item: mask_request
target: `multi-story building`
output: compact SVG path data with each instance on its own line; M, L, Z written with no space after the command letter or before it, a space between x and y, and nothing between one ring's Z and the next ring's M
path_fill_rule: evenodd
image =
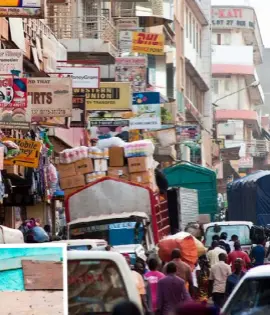
M257 75L256 66L262 63L263 53L262 55L263 45L256 14L253 8L248 6L212 6L212 99L215 115L215 139L223 139L222 157L222 163L230 163L237 172L247 173L267 155L267 147L266 143L261 136L261 122L260 112L261 106L264 102L264 95Z
M194 130L198 130L199 137L196 137L197 145L190 147L190 160L208 167L212 167L211 145L212 123L212 118L211 95L210 91L211 83L211 25L210 21L211 17L211 0L193 0L184 2L183 13L184 24L183 35L184 57L184 66L185 64L184 79L185 85L184 90L185 120L184 125L189 126ZM198 151L198 144L200 147L200 154L195 154L191 151L195 150Z

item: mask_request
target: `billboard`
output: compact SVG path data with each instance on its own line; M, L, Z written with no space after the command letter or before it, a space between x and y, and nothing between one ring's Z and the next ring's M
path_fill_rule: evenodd
M100 68L98 67L73 67L63 66L61 67L57 67L57 73L59 73L58 78L65 77L71 77L72 79L72 84L73 88L99 88L100 84Z
M131 82L131 88L133 92L142 92L146 90L146 77L147 73L146 69L147 65L147 59L144 57L121 57L119 58L115 58L115 81L124 82Z
M7 17L28 18L44 19L44 1L42 0L0 0L0 17Z
M164 36L163 34L159 34L140 32L133 32L132 37L132 52L137 53L155 55L164 55Z
M28 95L31 96L32 110L32 120L35 116L40 117L72 117L72 78L28 78Z

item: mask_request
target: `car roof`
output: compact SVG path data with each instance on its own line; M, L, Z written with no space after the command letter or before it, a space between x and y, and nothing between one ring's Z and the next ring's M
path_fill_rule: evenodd
M264 266L260 266L250 269L245 275L243 280L250 278L259 277L270 277L270 265L262 265Z
M253 223L249 221L222 221L220 222L213 222L206 224L204 224L204 228L205 230L210 227L217 225L219 226L223 226L240 225L249 225L247 226L252 227L253 225Z

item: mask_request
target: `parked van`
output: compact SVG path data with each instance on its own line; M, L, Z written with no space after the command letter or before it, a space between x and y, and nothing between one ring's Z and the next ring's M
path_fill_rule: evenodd
M124 257L119 253L108 251L68 251L68 303L69 315L79 315L92 314L103 315L110 314L115 305L122 301L129 300L135 303L142 310L140 298L130 269Z
M67 240L55 241L52 243L63 243L67 244L67 249L70 250L80 250L87 251L93 249L104 248L108 245L106 241L101 239L77 239L75 240Z
M24 243L24 238L23 233L19 230L6 227L7 226L0 225L0 244L19 244Z
M270 314L270 303L269 305L270 297L270 265L265 265L258 267L254 268L247 272L246 274L240 281L226 302L222 310L221 315L241 315L243 314L248 315Z

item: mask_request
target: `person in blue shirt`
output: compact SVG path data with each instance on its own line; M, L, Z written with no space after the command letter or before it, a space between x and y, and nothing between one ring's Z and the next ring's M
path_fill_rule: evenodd
M232 274L228 276L226 284L226 292L225 290L226 297L229 297L233 290L240 280L245 274L245 273L243 270L244 261L240 258L237 258L234 263L234 270L235 270Z
M254 267L259 266L264 264L265 254L264 241L262 241L254 247L253 248L251 252L251 259L253 263Z

